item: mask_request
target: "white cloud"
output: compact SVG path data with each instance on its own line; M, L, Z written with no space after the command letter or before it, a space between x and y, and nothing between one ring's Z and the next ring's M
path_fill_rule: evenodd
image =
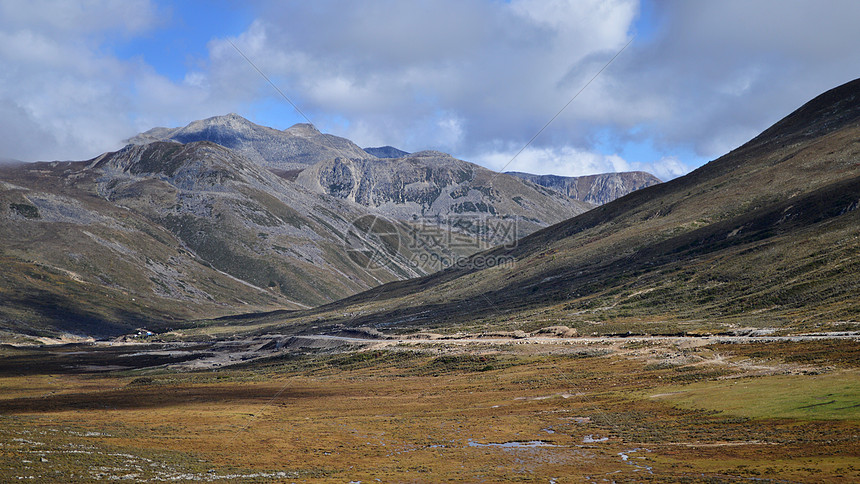
M496 168L507 161L632 37L641 8L637 0L547 1L543 0L402 2L397 0L289 2L265 0L252 4L258 15L245 32L229 38L321 128L348 137L364 146L389 144L406 150L437 149ZM854 23L860 16L860 1L834 1L823 4L790 0L730 1L707 3L675 1L650 3L653 31L636 39L534 142L508 169L572 175L606 170L647 168L664 179L687 170L678 152L712 159L739 145L815 95L855 77L860 60L860 34ZM111 50L113 40L156 35L171 15L148 0L67 2L63 1L16 2L0 0L0 157L27 159L83 159L120 146L122 139L153 126L183 124L195 119L232 112L249 115L250 107L284 102L218 31L207 44L208 58L200 59L179 79L165 77L141 58L119 59ZM607 131L619 142L649 142L656 158L629 162L617 156L598 153L596 140Z
M87 146L103 147L115 143L117 132L112 132L115 116L121 116L127 107L121 101L121 96L111 84L111 80L122 75L123 68L113 60L95 57L85 48L32 32L0 32L0 44L5 46L0 58L7 70L5 75L0 77L0 101L17 116L0 119L0 130L18 130L23 124L38 128L38 140L24 137L3 146L3 156L25 159L36 157L64 159L99 154L83 149ZM102 125L93 130L95 123Z
M131 96L126 91L137 76L135 63L121 62L112 56L101 53L98 37L118 34L126 35L143 31L157 24L156 9L146 1L113 2L109 1L72 2L56 1L22 2L0 2L0 62L4 67L4 75L0 75L0 104L5 115L0 120L0 132L4 133L1 156L27 160L44 159L84 159L119 145L122 138L128 135Z
M671 156L669 157L664 157L656 161L648 163L633 163L632 165L634 170L647 172L652 174L664 182L680 176L684 175L691 170L677 158Z
M30 2L0 1L0 63L3 67L0 82L0 157L26 160L87 159L103 152L121 147L124 139L152 127L236 110L238 98L217 91L206 84L211 77L201 70L190 73L183 82L175 82L158 73L140 58L121 59L112 53L111 39L127 39L135 35L145 35L160 26L165 14L146 0L117 1L93 0L85 2L48 1Z
M492 151L481 155L473 160L496 171L515 171L538 174L553 174L563 176L579 176L618 171L630 171L632 165L617 155L605 155L583 150L570 146L564 146L557 148L540 148L528 147L517 155L518 150Z
M317 2L312 5L272 3L240 43L266 71L275 75L313 120L362 144L391 144L408 150L439 149L479 162L491 146L523 145L630 39L639 10L637 1L516 1L505 3L445 1L429 4L380 1L368 5L351 2ZM582 157L593 150L594 133L607 129L623 140L632 129L638 138L650 138L665 158L648 161L667 178L678 175L679 168L665 169L674 152L692 151L701 157L714 158L744 142L809 98L852 77L851 64L839 60L858 56L848 39L860 40L850 23L842 18L859 4L835 2L829 10L798 2L750 4L732 1L703 5L674 2L656 4L655 22L661 29L643 41L638 40L602 74L535 141L533 147L561 153L573 146L583 166L613 167L612 163ZM446 136L440 111L458 119L458 136ZM536 171L566 168L544 155L545 165L533 161ZM324 125L337 117L348 119L348 123ZM815 72L802 73L801 66L815 65Z
M61 38L78 35L89 36L96 33L115 32L125 35L131 35L147 31L160 22L161 16L154 4L147 0L90 0L84 1L50 0L31 0L25 1L5 0L0 3L0 23L5 26L21 26Z
M514 171L538 174L551 174L563 176L582 176L612 172L633 171L644 171L652 174L665 181L681 176L691 170L676 157L666 157L650 162L630 162L616 154L606 155L569 146L548 148L527 148L517 155L518 150L486 152L473 160L496 171Z
M635 1L585 1L574 4L521 1L507 3L444 1L429 3L381 1L370 4L350 2L316 2L312 4L285 4L274 1L246 33L233 41L290 95L315 122L335 114L351 120L346 131L339 133L365 145L380 139L408 150L437 149L468 155L478 143L527 139L535 129L568 100L579 86L579 73L573 68L595 55L605 62L607 53L617 49L628 40L627 32L636 12ZM228 71L236 67L236 56L226 41L212 42L213 71Z
M824 3L793 0L762 0L758 1L728 0L719 2L697 2L671 1L654 3L656 22L662 27L644 42L634 42L628 55L622 56L603 78L613 83L620 98L659 108L650 112L651 118L642 123L641 132L670 151L673 146L688 145L700 156L713 159L743 143L818 94L858 77L856 66L860 64L860 51L854 47L860 43L860 33L853 19L860 18L860 3L850 0L832 1ZM619 112L609 118L622 119Z

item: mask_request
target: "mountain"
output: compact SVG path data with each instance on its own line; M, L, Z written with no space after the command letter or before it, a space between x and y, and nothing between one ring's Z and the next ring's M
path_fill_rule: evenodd
M321 161L337 157L368 158L369 154L347 139L319 132L312 124L298 124L282 131L255 124L240 116L232 114L213 117L193 122L184 127L176 128L155 128L130 138L128 142L134 144L146 144L155 141L170 141L185 143L200 141L210 141L230 149L265 167L286 170L300 168Z
M24 334L54 336L66 333L81 335L107 335L123 333L143 325L152 325L154 329L168 330L179 320L202 314L220 315L232 312L235 307L266 308L289 307L290 302L274 293L258 288L222 273L204 262L169 231L143 216L107 200L95 190L98 174L88 170L86 162L70 163L26 164L0 170L0 302L0 329Z
M553 175L540 175L518 172L505 172L511 175L554 190L564 194L573 199L597 205L605 204L632 192L662 182L657 178L649 173L638 171L628 172L612 173L575 177L568 177Z
M162 329L179 326L182 320L247 311L304 308L330 302L382 283L425 274L432 270L424 261L468 254L476 249L406 244L415 231L407 224L382 219L359 205L301 188L231 150L207 141L180 143L158 141L143 145L132 145L86 162L24 164L0 168L0 281L0 328L28 334L57 334L112 335L143 325Z
M406 156L411 153L389 146L384 146L382 147L372 147L364 148L364 151L378 158L401 158Z
M283 131L260 127L234 114L200 121L178 129L156 128L136 137L131 145L88 161L5 165L0 168L0 329L29 334L115 335L143 325L153 329L180 328L184 321L247 312L294 310L326 304L384 283L425 275L460 262L467 256L500 243L513 244L518 238L592 207L507 175L500 175L441 153L425 152L398 159L378 159L365 153L347 140L322 134L309 125L297 125ZM355 158L332 157L342 153L359 155Z
M752 326L787 331L860 330L860 130L860 78L818 96L742 146L683 177L643 189L521 239L515 247L500 247L471 256L470 262L422 278L391 283L314 310L300 312L285 320L255 319L258 324L276 324L281 330L304 331L311 320L316 327L365 326L398 332L440 328L444 331L533 329L564 324L584 333L628 333L729 332ZM494 259L513 263L490 264Z
M372 208L379 213L397 220L447 220L477 235L501 224L519 238L547 226L591 209L592 205L573 200L558 193L523 181L510 175L500 174L441 152L425 151L394 159L349 159L339 158L318 163L302 171L295 182L316 192L338 197Z

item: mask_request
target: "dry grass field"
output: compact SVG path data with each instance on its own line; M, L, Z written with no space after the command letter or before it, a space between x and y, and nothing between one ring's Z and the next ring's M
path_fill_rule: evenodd
M172 481L293 482L746 482L857 482L860 478L860 387L857 383L860 343L852 339L780 343L717 344L701 339L610 339L535 344L527 341L461 345L408 343L350 353L287 354L217 370L181 371L169 365L182 359L141 346L0 347L0 482Z

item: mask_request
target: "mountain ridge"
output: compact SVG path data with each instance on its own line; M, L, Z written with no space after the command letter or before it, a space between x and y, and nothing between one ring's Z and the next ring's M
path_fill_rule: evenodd
M156 141L173 141L183 143L198 141L211 141L236 151L262 166L279 169L294 169L339 156L354 157L368 157L372 156L347 139L328 134L323 134L312 125L307 123L295 125L282 131L253 123L235 113L212 117L192 122L183 127L173 128L154 128L126 140L132 144L144 144Z
M170 140L180 142L207 140L242 153L286 179L314 192L344 199L378 211L382 215L403 221L425 220L429 217L446 218L444 223L459 227L468 226L474 235L489 223L517 216L515 238L590 209L592 205L559 197L553 192L531 186L525 182L515 181L503 174L491 174L489 170L439 151L427 150L409 154L396 158L378 158L360 149L350 140L320 133L312 124L297 124L283 131L261 127L235 114L230 114L193 122L182 128L155 128L131 139L137 144L150 143L156 140ZM471 186L473 173L480 173L484 184L496 178L496 186ZM393 147L388 154L406 153ZM463 174L467 178L455 179L453 172ZM277 158L289 154L288 159Z
M571 177L567 177L555 175L538 175L521 172L507 172L505 173L557 191L564 194L573 199L597 205L602 205L634 191L643 188L663 182L652 174L640 171L630 171Z
M453 267L441 273L444 278L495 252L472 255L490 245L505 244L513 257L522 238L592 207L552 190L507 174L499 174L432 149L396 158L375 158L347 139L321 133L310 124L299 124L282 131L257 125L235 114L199 120L181 128L154 128L133 138L131 145L84 162L60 162L7 166L0 171L0 256L6 261L0 274L8 283L0 293L10 303L0 308L0 327L35 333L70 330L116 332L132 324L164 329L195 323L195 319L249 312L300 310L315 306L336 307L336 301L376 286ZM356 157L344 157L339 144Z

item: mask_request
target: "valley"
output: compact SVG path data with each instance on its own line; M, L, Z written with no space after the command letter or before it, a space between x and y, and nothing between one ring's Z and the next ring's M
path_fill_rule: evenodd
M501 174L435 150L410 153L390 147L367 150L303 124L281 131L256 125L234 114L196 121L183 128L156 128L134 137L130 145L87 161L14 164L0 170L0 480L71 482L118 480L137 482L854 482L860 479L860 374L860 79L814 98L742 146L682 177L662 183L640 173L600 175L582 179Z
M428 339L426 335L381 342L347 337L336 344L266 350L268 357L218 368L195 369L183 360L195 352L213 353L218 343L105 344L23 349L4 347L0 379L5 390L0 402L3 440L0 474L5 481L25 478L77 481L116 479L226 482L479 481L576 482L609 479L619 482L743 482L754 479L800 482L849 482L860 477L856 461L858 334L790 338L746 337L571 338L557 337Z

